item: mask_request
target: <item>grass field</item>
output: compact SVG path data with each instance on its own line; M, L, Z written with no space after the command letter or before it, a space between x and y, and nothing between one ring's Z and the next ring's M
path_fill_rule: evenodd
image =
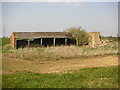
M3 74L3 88L118 88L118 68L116 67L102 67L100 68L89 68L77 70L72 71L68 71L68 73L56 73L42 74L38 73L24 72L19 72L11 74Z
M45 74L32 72L24 71L17 70L16 72L3 74L2 79L3 83L2 84L3 88L118 88L118 78L118 68L116 67L97 67L95 68L89 68L73 70L69 69L70 71L55 73L47 73ZM5 60L8 60L6 64L5 62L5 66L8 65L9 69L7 69L11 72L10 70L19 69L20 68L14 68L10 63L12 63L17 66L16 62L18 62L18 66L21 67L25 68L22 63L23 63L23 61L27 69L29 69L28 67L30 64L30 67L38 67L36 66L37 64L40 68L36 68L40 70L42 69L40 67L42 65L46 64L44 70L49 63L51 66L60 64L60 69L63 64L64 67L65 62L69 63L71 66L72 68L72 66L70 63L71 60L67 60L70 59L74 59L76 60L76 64L75 63L75 61L71 63L74 65L77 65L77 64L81 65L83 63L77 63L80 62L81 57L86 57L83 59L90 61L86 58L90 58L92 56L101 56L101 58L96 60L99 61L102 59L105 61L102 56L107 55L115 54L116 56L118 53L118 47L116 43L113 45L100 46L95 48L90 47L86 48L87 47L66 46L47 47L37 48L22 48L15 50L9 45L10 41L10 39L8 38L4 38L4 40L1 44L1 41L0 43L3 47L1 48L4 57L8 59ZM59 63L61 59L65 59L64 64L63 63ZM112 61L116 62L116 58L114 58L115 60ZM12 69L10 69L10 68L9 64L10 64ZM111 57L112 58L111 56L109 60L108 64L110 61ZM79 58L78 60L78 62L76 59ZM92 66L94 65L89 64ZM39 66L38 63L39 64L41 65ZM51 62L53 61L54 63ZM101 63L96 63L99 64ZM26 66L27 65L28 63L28 66Z

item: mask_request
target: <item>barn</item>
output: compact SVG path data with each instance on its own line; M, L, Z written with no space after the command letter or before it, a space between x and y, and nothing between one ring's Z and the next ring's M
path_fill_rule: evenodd
M66 45L75 44L75 41L71 39L71 34L66 32L12 32L10 39L11 46L16 49L21 48L28 46L32 44L36 44L42 46L51 46L62 45Z
M53 46L68 45L75 45L76 43L76 41L71 38L72 36L70 33L66 32L12 32L12 33L10 37L10 41L11 45L14 49L23 48L27 46L33 45L48 46ZM100 39L100 32L90 32L87 34L89 34L91 42L88 44L94 46L96 45L100 45L101 44Z

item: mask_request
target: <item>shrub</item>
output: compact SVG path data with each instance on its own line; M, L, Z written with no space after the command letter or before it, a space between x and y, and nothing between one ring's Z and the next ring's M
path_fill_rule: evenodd
M81 46L85 45L89 43L89 38L88 34L85 30L80 27L76 28L72 27L73 28L69 28L64 31L67 32L68 32L72 34L72 38L76 40L76 44L77 46Z

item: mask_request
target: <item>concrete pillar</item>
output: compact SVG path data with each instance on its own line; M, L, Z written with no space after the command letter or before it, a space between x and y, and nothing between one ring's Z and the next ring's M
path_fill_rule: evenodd
M65 38L65 45L67 45L67 38Z
M53 46L55 46L55 39L57 38L53 38Z
M42 47L42 43L43 39L41 37L41 45Z
M28 47L30 44L30 40L28 40Z

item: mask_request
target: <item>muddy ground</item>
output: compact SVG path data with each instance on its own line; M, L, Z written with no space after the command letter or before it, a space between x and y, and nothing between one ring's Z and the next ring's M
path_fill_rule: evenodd
M40 60L42 59L34 60L24 60L16 58L11 58L3 55L2 58L2 67L3 73L12 73L20 71L28 71L40 73L46 73L61 72L65 72L69 70L78 69L85 68L98 67L102 67L117 66L118 64L118 56L116 55L114 55L101 56L87 57L75 58L63 59L65 58L61 59L46 59Z

